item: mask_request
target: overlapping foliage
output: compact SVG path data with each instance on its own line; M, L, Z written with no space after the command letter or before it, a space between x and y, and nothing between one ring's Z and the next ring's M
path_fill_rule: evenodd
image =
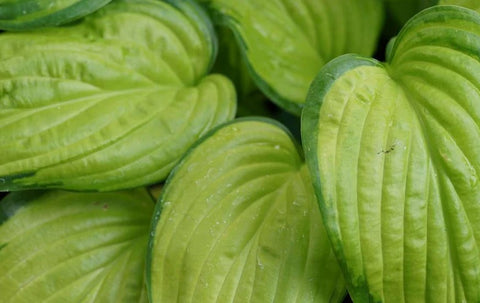
M480 302L480 184L480 18L478 1L460 0L334 0L242 0L112 0L0 1L0 39L0 190L13 192L0 201L0 302L309 302L341 302L347 290L354 302ZM281 117L295 130L301 125L302 148L285 127L270 118ZM161 194L156 205L146 186L154 183L153 195ZM253 117L231 120L251 113L270 117ZM386 41L402 26L401 32L386 45ZM383 46L387 50L385 63L381 54ZM271 107L268 98L282 108ZM237 94L240 112L236 114Z

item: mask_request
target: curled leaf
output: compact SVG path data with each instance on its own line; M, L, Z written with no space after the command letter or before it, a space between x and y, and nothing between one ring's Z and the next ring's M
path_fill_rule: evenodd
M230 81L221 75L207 75L216 52L215 38L209 22L201 9L189 1L174 1L175 5L155 0L117 0L76 25L28 33L4 33L0 37L0 160L0 190L14 190L26 188L57 188L81 190L110 190L135 187L162 181L188 147L211 128L232 118L235 113L235 91Z
M326 227L347 280L349 292L355 302L480 302L480 253L478 241L480 237L480 188L478 180L480 169L480 84L480 14L463 8L450 6L438 6L423 11L408 22L394 42L387 55L388 63L382 64L374 60L351 55L341 57L328 64L314 81L302 119L302 129L307 161L314 180Z
M2 302L102 302L147 303L144 281L145 255L147 246L148 228L153 208L153 202L145 189L126 192L104 193L73 193L58 191L47 192L31 191L12 193L0 202L0 285Z
M190 150L168 180L155 211L147 260L147 284L151 302L259 302L340 302L345 293L343 279L326 237L309 175L298 148L283 128L264 120L244 119L218 128L205 137Z
M357 53L368 56L374 52L382 23L383 9L382 1L372 0L343 1L333 0L271 0L267 1L249 0L242 1L220 0L198 0L207 4L214 13L218 23L228 26L234 33L257 86L278 105L288 111L299 115L303 107L310 83L323 65L333 58L346 53Z

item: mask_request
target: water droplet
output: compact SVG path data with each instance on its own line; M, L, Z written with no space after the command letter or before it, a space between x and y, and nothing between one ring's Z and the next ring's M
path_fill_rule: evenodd
M6 183L6 180L4 178L0 178L0 184L2 184Z
M263 270L264 269L264 265L263 264L259 258L258 256L257 259L257 265L260 270Z
M279 145L275 145L274 147L277 151L278 149L279 151L280 147Z
M232 130L235 132L239 131L238 130L238 128L236 127L232 127Z

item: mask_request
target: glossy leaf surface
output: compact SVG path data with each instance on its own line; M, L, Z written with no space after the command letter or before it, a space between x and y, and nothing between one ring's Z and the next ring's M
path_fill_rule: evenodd
M309 168L312 173L326 226L336 254L346 275L349 292L355 302L480 302L480 188L478 180L480 165L480 15L464 8L439 6L423 11L408 22L391 47L386 64L351 55L338 58L326 66L313 84L302 119L303 136Z
M151 303L164 302L262 302L340 302L344 295L344 282L325 233L307 169L296 145L284 129L264 120L240 120L215 130L194 147L185 157L171 175L157 206L151 234L147 268L147 284Z
M164 2L149 0L117 0L78 24L62 28L54 28L35 32L0 35L0 143L0 189L9 190L50 187L80 190L110 190L135 187L156 182L165 178L178 159L192 143L214 126L233 118L235 111L235 91L230 81L221 75L207 75L215 54L216 45L211 26L203 11L189 1L175 1L176 7Z
M358 53L368 56L374 52L382 23L383 11L382 0L368 0L351 1L343 0L274 0L268 1L248 0L242 1L220 0L198 0L207 3L217 17L217 21L230 27L236 35L250 68L257 86L276 103L288 111L299 114L305 101L309 85L323 65L337 56L347 53Z
M148 235L148 228L154 205L146 190L138 190L127 192L101 193L73 193L58 191L47 192L33 191L13 193L0 201L0 282L1 295L0 301L13 303L22 302L85 302L118 303L147 302L144 280L145 258Z
M14 0L0 0L0 29L9 30L26 30L49 26L56 26L70 22L74 20L86 16L107 4L112 0Z

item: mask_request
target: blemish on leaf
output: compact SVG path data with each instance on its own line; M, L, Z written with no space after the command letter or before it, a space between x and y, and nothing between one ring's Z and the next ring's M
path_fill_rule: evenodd
M105 211L109 208L109 205L106 203L105 203L102 208L103 208L104 212Z
M383 148L381 151L377 152L377 155L382 154L388 154L394 151L395 149L396 144L392 144L389 148L385 150Z

